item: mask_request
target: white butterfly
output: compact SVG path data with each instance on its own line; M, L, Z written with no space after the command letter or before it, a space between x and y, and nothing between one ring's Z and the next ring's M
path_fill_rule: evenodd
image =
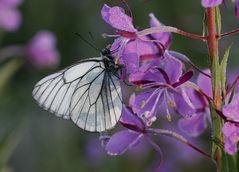
M115 64L109 50L105 48L102 52L100 57L92 58L80 61L80 62L60 71L45 77L36 84L32 93L34 98L42 108L53 113L57 116L72 120L76 125L85 130L93 132L101 132L113 128L120 118L122 110L122 95L119 77L121 73L121 67Z

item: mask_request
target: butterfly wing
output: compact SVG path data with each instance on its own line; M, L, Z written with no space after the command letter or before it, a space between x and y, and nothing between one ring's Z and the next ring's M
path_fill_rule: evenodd
M34 88L33 92L33 96L40 106L49 111L57 116L72 120L81 128L88 131L96 131L101 132L114 127L120 117L122 109L122 97L120 83L116 77L106 70L101 57L83 61L77 64L58 72L48 76L39 81Z

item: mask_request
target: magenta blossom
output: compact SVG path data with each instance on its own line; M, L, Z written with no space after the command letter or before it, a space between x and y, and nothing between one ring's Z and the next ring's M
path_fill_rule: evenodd
M53 33L46 31L41 31L36 34L28 44L26 51L27 56L30 62L35 66L39 68L52 67L53 67L59 64L59 53L56 48L56 39Z
M184 116L188 116L192 115L195 111L185 92L180 87L191 78L193 74L192 70L183 74L183 66L181 62L172 56L166 51L162 58L149 65L145 65L140 68L138 72L130 75L129 81L147 90L139 93L136 97L135 103L133 106L134 111L145 116L154 118L158 111L160 110L164 115L165 113L170 120L171 114L171 109L175 110L180 114Z
M210 7L214 7L219 5L223 3L223 0L201 0L201 2L202 6L206 8Z
M1 28L6 31L11 32L12 32L16 31L19 27L21 23L21 19L22 21L21 15L18 9L17 8L22 2L22 0L0 0L0 28Z
M145 125L144 124L142 120L128 108L126 107L124 107L120 121L122 125L126 126L128 128L132 128L126 130L120 131L114 134L109 140L106 146L106 149L109 154L114 155L120 155L122 154L129 149L130 149L137 145L139 142L144 136Z
M231 103L228 104L224 106L222 111L229 121L227 121L224 125L222 130L223 132L225 145L224 146L225 151L229 154L233 155L234 154L237 152L237 144L239 140L239 124L238 126L239 118L239 93L237 93L234 97ZM236 122L238 123L233 123L233 121Z
M193 88L187 87L188 88L184 88L192 104L195 109L195 113L192 116L183 118L178 121L178 125L181 130L188 135L194 137L196 137L203 133L207 127L207 124L209 120L209 106L207 101L205 97ZM210 78L200 73L196 82L203 93L212 98L212 86ZM211 70L207 69L203 71L203 72L210 75L210 71Z
M137 35L138 30L134 26L132 22L132 18L130 16L126 15L123 9L119 7L111 7L104 5L101 11L102 16L105 22L111 25L115 30L116 28L117 38L112 45L111 50L115 56L119 59L120 63L125 65L128 72L131 73L137 71L142 59L154 58L155 57L162 54L162 49L166 48L169 46L171 38L171 33L162 33L154 34L150 36L147 36L139 38ZM162 25L154 16L153 14L150 14L150 23L151 27L158 26ZM160 43L152 42L152 39L157 41Z

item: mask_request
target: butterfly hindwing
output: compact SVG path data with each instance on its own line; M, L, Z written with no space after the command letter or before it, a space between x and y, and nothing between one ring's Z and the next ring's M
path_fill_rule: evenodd
M33 92L33 96L40 106L49 111L57 116L72 120L75 123L81 128L88 131L95 131L99 132L107 130L115 126L120 117L122 109L122 94L119 80L113 73L106 69L101 57L85 60L58 72L48 76L39 81L34 88Z

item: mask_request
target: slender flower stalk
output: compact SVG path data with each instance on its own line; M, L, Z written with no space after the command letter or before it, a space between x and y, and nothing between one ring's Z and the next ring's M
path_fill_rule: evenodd
M207 11L208 39L208 46L209 54L211 65L212 80L213 100L213 104L210 105L211 116L212 122L212 138L217 139L221 141L223 137L221 128L222 130L223 121L219 115L215 112L214 108L219 109L223 108L222 107L221 84L221 75L220 77L221 72L219 60L218 47L218 43L216 19L216 11L215 7L209 7L208 9L207 7ZM218 172L219 170L220 172L223 168L223 158L222 160L223 154L220 147L217 143L213 142L212 143L212 156L216 162Z
M239 33L239 28L235 29L231 31L224 33L222 33L219 37L218 35L218 39L220 39L226 37L231 36L235 34Z
M156 33L170 32L175 33L191 38L202 40L206 41L207 39L207 37L198 35L196 34L189 33L181 30L177 28L169 26L161 26L159 27L152 27L148 29L144 29L144 30L138 32L137 35L140 37L151 34Z
M214 104L216 108L220 109L222 101L221 98L221 96L220 81L217 79L221 77L217 76L221 73L218 72L219 65L218 48L217 30L216 25L215 12L215 8L211 8L211 7L207 9L208 17L208 44L209 54L211 65L212 81L214 101Z
M187 140L186 138L179 134L172 131L167 130L163 129L152 129L150 128L146 131L149 133L156 135L164 135L175 139L188 146L199 153L208 158L212 160L211 155L210 155L194 145Z

